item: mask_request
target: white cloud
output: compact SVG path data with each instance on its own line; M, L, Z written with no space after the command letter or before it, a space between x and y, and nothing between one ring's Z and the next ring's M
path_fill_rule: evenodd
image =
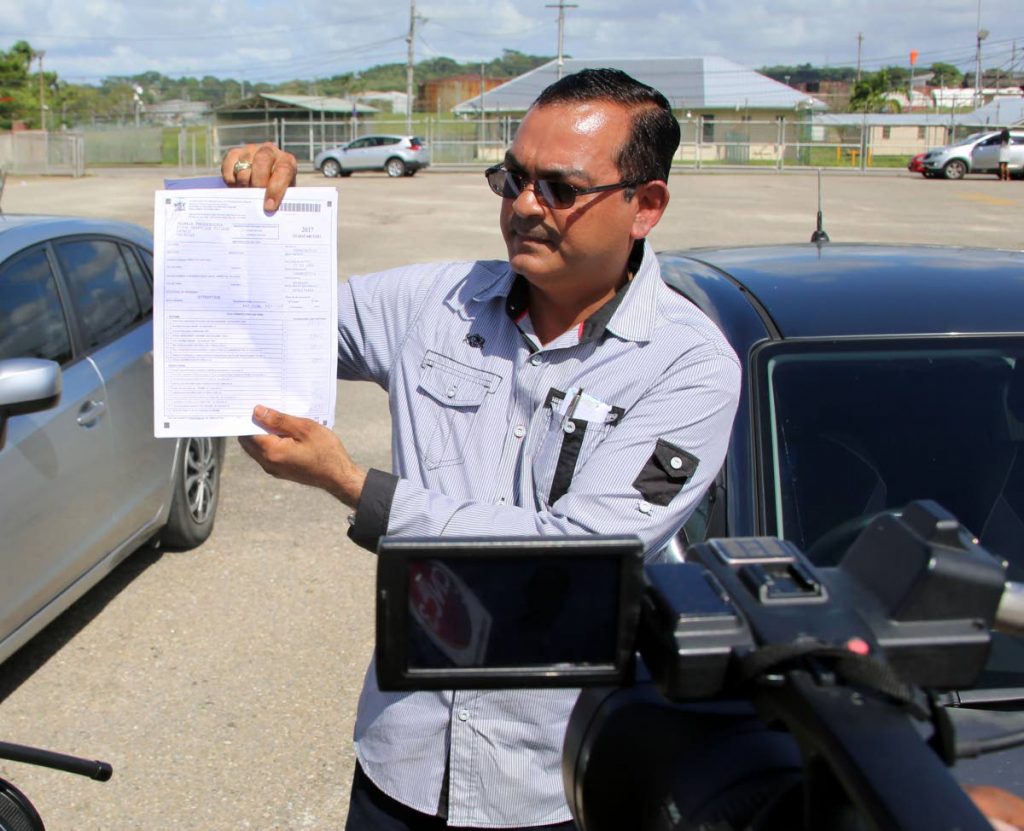
M332 0L307 0L300 4L281 4L258 0L176 0L162 5L113 0L37 0L33 3L0 3L0 31L6 32L6 49L19 37L46 51L46 66L70 80L96 81L105 76L155 70L168 75L208 75L270 81L318 77L405 59L409 14L409 0L384 0L355 7ZM968 69L973 66L978 5L972 0L930 0L927 8L909 0L822 0L810 7L805 0L575 0L577 7L566 9L566 52L577 57L697 56L719 55L750 66L777 64L853 65L857 59L857 33L863 33L862 64L869 70L888 64L907 65L911 49L920 51L920 66L942 59ZM467 61L490 59L508 48L535 54L554 54L557 47L557 12L543 0L417 0L417 13L427 19L419 26L417 57L441 55ZM1009 64L1015 38L1020 39L1018 66L1024 70L1024 19L1019 16L1020 0L984 0L981 24L991 32L982 52L987 66Z

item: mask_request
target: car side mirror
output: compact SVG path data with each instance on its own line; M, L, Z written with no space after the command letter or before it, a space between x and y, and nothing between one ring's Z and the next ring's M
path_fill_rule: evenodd
M53 361L35 358L15 358L0 361L0 420L6 420L7 417L45 410L57 404L62 388L62 378L60 365Z

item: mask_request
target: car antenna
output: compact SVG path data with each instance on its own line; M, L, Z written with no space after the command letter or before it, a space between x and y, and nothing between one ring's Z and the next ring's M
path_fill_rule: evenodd
M815 230L812 234L810 242L815 243L820 243L829 242L830 238L823 226L822 201L822 193L821 178L822 170L818 167L817 174L818 200L817 221Z

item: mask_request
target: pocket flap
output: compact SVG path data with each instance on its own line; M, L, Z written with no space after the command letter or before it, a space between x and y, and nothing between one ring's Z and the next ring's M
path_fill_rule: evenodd
M500 381L499 375L460 363L430 350L421 362L422 372L419 381L419 387L432 398L443 405L457 407L476 407L482 403L486 395L496 389Z

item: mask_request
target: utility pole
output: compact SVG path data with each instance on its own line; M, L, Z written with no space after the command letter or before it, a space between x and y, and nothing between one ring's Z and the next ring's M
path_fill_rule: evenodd
M414 42L417 18L415 8L415 0L410 0L410 17L409 32L406 39L408 47L406 74L406 89L407 99L406 110L407 132L412 134L412 119L414 88Z
M562 79L564 68L564 39L565 9L570 8L578 8L577 4L566 3L565 0L559 0L558 4L547 4L546 8L559 8L558 25L558 44L557 75L558 79Z
M39 91L40 113L40 126L43 131L47 130L46 119L45 88L45 84L43 72L43 59L45 55L45 51L41 50L35 53L35 57L37 57L39 62Z
M863 33L858 33L857 38L857 56L856 79L858 83L861 81L861 60L863 37Z

